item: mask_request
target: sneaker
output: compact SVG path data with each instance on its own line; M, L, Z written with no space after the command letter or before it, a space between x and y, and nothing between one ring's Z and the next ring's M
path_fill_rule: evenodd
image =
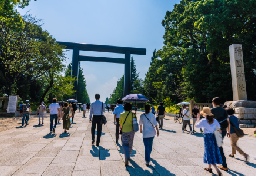
M228 168L224 168L223 166L218 166L221 170L228 171Z
M184 130L181 131L184 133Z
M99 143L96 143L96 146L99 146Z
M234 155L230 154L229 157L234 157Z
M146 166L149 166L149 162L146 162Z

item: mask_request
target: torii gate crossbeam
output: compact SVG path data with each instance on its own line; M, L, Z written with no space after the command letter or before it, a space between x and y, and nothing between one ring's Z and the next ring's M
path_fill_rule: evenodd
M124 96L129 94L130 93L131 85L130 86L131 80L131 71L130 56L131 54L142 55L146 55L146 48L121 47L105 45L83 44L84 43L63 42L57 42L61 45L63 45L67 47L64 49L72 49L73 51L72 64L72 74L73 76L78 78L78 62L80 61L84 61L105 62L109 62L114 63L125 64L125 69L124 92ZM86 51L109 52L123 54L125 54L125 58L117 58L99 57L95 57L89 56L79 55L79 50ZM77 90L77 82L75 82L74 85L74 90ZM77 93L74 98L78 99L77 98Z

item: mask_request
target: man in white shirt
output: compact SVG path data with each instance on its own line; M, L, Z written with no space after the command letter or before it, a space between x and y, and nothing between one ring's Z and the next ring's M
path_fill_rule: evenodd
M183 113L184 117L183 115L183 121L182 132L184 133L185 128L186 130L186 125L189 125L190 129L190 133L192 134L193 133L192 128L190 122L189 111L187 107L188 106L184 106Z
M85 104L83 104L83 117L85 117L86 111L86 109L87 105Z
M59 112L60 107L58 103L57 104L57 99L55 98L53 98L53 103L49 105L50 117L50 133L53 133L51 132L55 133L55 129L57 124L57 115ZM53 128L53 125L53 119L55 119L55 124Z
M118 99L117 102L116 106L113 112L114 116L114 123L116 126L116 143L118 143L119 137L119 129L120 127L119 122L120 114L123 113L124 109L122 103L123 103L121 99Z
M90 111L90 115L89 120L90 124L92 121L92 126L91 130L92 136L92 144L94 144L95 140L95 133L96 123L97 125L97 137L96 146L99 146L100 140L102 129L102 124L100 122L104 112L105 112L105 104L103 102L99 101L101 95L97 94L95 96L96 101L95 102L91 104Z

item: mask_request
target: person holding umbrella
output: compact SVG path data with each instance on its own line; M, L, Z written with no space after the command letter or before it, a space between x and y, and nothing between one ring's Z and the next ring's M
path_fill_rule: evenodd
M133 128L133 120L134 116L136 119L136 115L131 112L132 110L132 106L130 103L126 103L124 106L124 108L125 112L120 115L119 124L120 122L120 133L122 133L122 141L123 151L125 155L125 166L128 166L128 163L130 159L130 155L132 152L133 143L135 131L134 133Z

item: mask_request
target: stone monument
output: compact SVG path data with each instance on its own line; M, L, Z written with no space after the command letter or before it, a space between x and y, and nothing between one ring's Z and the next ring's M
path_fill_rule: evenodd
M244 71L243 56L242 45L240 44L233 44L229 46L230 62L231 72L232 78L233 100L234 101L228 101L224 104L231 108L235 108L235 116L239 117L241 127L252 127L256 126L256 101L248 101L247 99L246 86L246 81Z

